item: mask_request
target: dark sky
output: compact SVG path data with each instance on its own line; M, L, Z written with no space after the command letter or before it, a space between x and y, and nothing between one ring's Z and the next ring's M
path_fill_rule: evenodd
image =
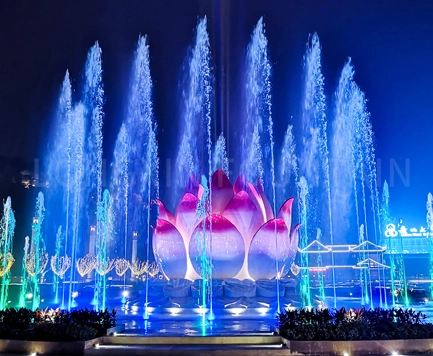
M309 33L318 32L323 48L323 65L329 106L342 67L348 56L352 57L356 72L355 79L366 95L376 137L377 157L381 163L379 183L392 180L390 165L398 167L404 175L403 181L396 172L391 187L392 208L395 214L421 225L425 219L425 203L427 192L433 190L433 104L433 0L404 1L358 0L336 1L280 0L208 1L204 0L70 1L31 1L1 0L0 5L0 156L31 160L38 157L45 147L59 89L66 69L70 71L75 89L79 91L87 49L98 39L103 51L104 82L106 94L106 115L105 134L107 147L114 140L122 118L133 52L139 34L148 34L151 52L151 67L154 84L155 113L161 129L159 138L161 145L172 135L178 118L177 101L179 76L188 45L192 43L197 17L208 16L217 89L222 85L221 76L225 74L234 98L250 33L260 16L264 16L273 68L273 103L275 124L285 129L289 115L296 117L299 104L302 56ZM221 131L233 126L240 111L232 98L228 113L215 122Z

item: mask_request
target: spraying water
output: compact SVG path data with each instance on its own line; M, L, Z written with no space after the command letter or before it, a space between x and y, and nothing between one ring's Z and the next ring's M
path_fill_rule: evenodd
M183 121L180 139L180 147L176 160L176 179L177 187L185 188L191 175L198 176L207 165L208 177L205 183L209 182L208 193L205 209L207 215L212 215L212 150L211 114L212 78L210 64L211 57L209 36L207 30L207 18L199 20L196 30L196 36L194 45L190 51L185 79L185 89L183 93ZM218 153L216 150L214 164L223 164L228 171L228 163L225 152L225 139L220 135ZM207 280L202 282L203 294L207 289L209 292L209 319L213 319L212 286L212 269L206 269L210 274ZM212 265L212 222L210 218L209 223L209 233L202 237L208 240L210 252L207 257Z
M29 242L30 240L29 236L26 236L25 239L24 249L23 247L24 252L21 271L22 284L20 290L19 300L18 307L20 308L24 308L26 304L26 298L28 291L28 285L29 281L27 272L26 263L28 257L30 244Z
M299 182L299 192L301 224L301 229L299 244L301 249L305 249L308 244L308 220L307 211L308 201L307 203L309 193L308 188L308 183L305 178L306 177L301 176ZM302 252L300 256L301 260L301 271L300 290L302 307L308 307L312 306L310 283L309 264L308 258L308 254Z
M353 97L352 93L354 72L349 60L342 70L335 96L335 116L333 124L333 135L331 143L331 151L332 163L331 176L332 209L335 212L341 206L347 207L339 214L334 216L333 226L339 227L338 235L343 237L339 242L344 243L346 234L350 223L350 212L353 205L353 198L355 199L356 217L356 227L357 235L359 235L359 222L358 205L356 200L357 196L353 197L353 183L357 181L353 177L353 169L346 169L353 166L352 152L353 142Z
M361 301L362 305L370 304L371 296L368 289L369 283L369 268L364 265L366 264L370 265L370 261L367 259L367 255L365 251L366 247L364 243L365 241L364 229L364 225L362 223L359 228L359 245L361 245L361 250L364 251L359 254L358 263L360 266L360 281L362 297Z
M111 189L114 195L116 204L114 208L116 216L121 217L117 222L116 229L123 238L123 247L113 246L113 251L123 255L124 261L129 257L128 250L133 249L131 256L136 258L137 252L129 237L136 231L145 231L146 255L148 262L151 258L150 253L150 240L152 220L152 200L159 197L159 165L157 137L157 127L153 115L152 92L152 81L150 71L150 59L148 42L146 37L140 35L137 45L130 80L127 115L122 124L115 144L113 168L111 183ZM145 318L147 317L149 268L147 269L145 291L146 298L145 305ZM126 272L123 276L124 293L126 288Z
M114 230L114 223L113 204L111 196L108 190L104 190L102 199L98 206L97 217L100 224L101 233L96 246L97 258L97 273L101 276L98 280L99 283L95 289L97 296L97 309L101 310L105 310L107 301L106 297L107 281L107 273L112 269L112 264L109 260L108 243L113 236Z
M49 219L55 227L64 226L64 235L65 253L69 251L71 242L70 233L70 223L71 219L70 214L71 209L72 179L72 91L69 73L67 71L59 95L54 140L49 147L48 164L47 170L49 185L46 202ZM66 288L62 288L62 309L66 308L65 299Z
M78 104L74 109L72 113L71 128L72 129L71 140L73 144L71 151L71 185L67 188L71 191L70 196L71 207L69 211L71 214L71 233L72 237L71 246L71 255L73 266L77 259L77 251L80 240L81 215L82 211L81 206L82 202L82 186L84 175L84 158L85 126L84 106L82 104ZM68 300L67 307L69 311L73 306L73 300L74 284L72 283L75 279L75 269L71 269L69 281Z
M280 161L279 168L280 166L279 174L280 180L277 185L280 189L280 195L284 197L288 196L290 189L297 192L298 176L298 159L296 155L296 148L295 139L293 133L293 126L289 124L285 133L283 145L281 150ZM282 199L278 202L280 206L285 200ZM299 205L299 198L298 203Z
M9 196L3 204L3 215L0 221L0 239L1 261L1 273L0 304L0 310L6 309L7 307L10 279L10 270L15 260L12 256L13 240L15 225L15 219L11 204L11 199Z
M323 304L324 306L326 295L325 297L325 293L324 272L321 270L322 266L322 254L318 252L317 257L317 263L318 269L317 274L318 278L319 290L319 297ZM321 231L318 227L316 237L316 241L320 241L321 239Z
M123 252L124 257L126 258L127 247L126 245L128 234L128 213L129 191L129 153L130 147L128 143L128 132L125 123L123 123L119 131L115 146L114 153L113 173L111 183L111 189L114 193L116 204L115 208L116 210L116 216L120 217L118 225L116 226L116 230L123 239L123 249L115 249L115 252L120 255ZM122 230L123 234L120 233Z
M304 74L305 78L304 89L304 95L302 104L302 142L300 158L300 174L304 176L310 185L309 190L309 194L308 205L306 206L309 223L310 234L314 233L315 229L319 228L322 221L328 223L321 228L327 228L330 242L333 246L332 209L331 202L328 142L327 135L326 104L326 100L324 92L324 77L321 71L321 47L317 34L313 34L308 43L304 59ZM333 306L336 307L335 270L332 268L333 292ZM319 202L324 200L328 203L324 205L327 208L321 213L319 209ZM331 250L331 262L334 266L334 255Z
M94 46L89 50L85 66L86 81L83 96L83 101L85 108L86 122L90 124L90 129L86 144L86 155L84 156L85 162L87 168L85 173L88 184L86 184L87 188L86 196L92 196L92 204L89 211L93 213L92 216L88 217L89 221L93 221L96 214L96 244L101 245L100 223L96 211L101 202L102 196L102 152L103 136L102 132L103 122L103 112L104 92L102 82L102 52L97 41ZM97 286L101 284L99 274L95 272L95 289L94 287L95 298L97 298L98 288ZM92 250L88 253L94 253Z
M271 202L273 215L276 216L276 195L275 172L274 143L271 94L271 66L268 53L268 43L265 32L265 28L263 18L260 18L252 33L250 42L247 49L246 78L246 86L245 90L246 102L246 111L245 126L242 137L241 156L241 171L249 181L255 181L259 180L266 190L271 191L272 200ZM280 299L279 278L277 278L276 288L277 292L277 311L280 312ZM275 230L275 238L276 250L278 250L278 243L277 234ZM276 259L276 267L277 275L280 270L278 259ZM269 180L264 178L269 176Z
M241 165L240 170L245 176L248 181L257 181L258 178L265 183L265 170L264 163L267 162L270 154L269 149L269 142L265 137L267 121L270 114L270 64L268 59L267 46L268 42L265 33L263 19L260 18L252 33L250 42L247 49L246 75L246 85L245 89L246 103L246 108L245 127L242 134L241 159Z
M430 234L429 235L429 262L430 266L429 267L430 279L433 279L433 234L432 236L433 228L433 197L431 193L428 193L426 206L427 210L426 220L427 226L427 230ZM430 300L433 300L433 284L431 284L430 289Z
M44 271L48 261L48 256L46 252L45 244L42 235L42 226L44 219L45 212L44 201L44 197L43 193L39 192L36 202L35 213L32 225L32 238L30 248L30 252L26 264L27 270L31 278L31 282L33 298L32 299L32 310L36 310L40 304L40 294L39 277Z
M397 275L396 270L397 270L395 258L396 251L391 251L391 239L396 237L390 235L387 230L387 226L392 223L392 220L389 205L389 190L387 181L385 181L383 186L382 199L380 213L382 220L382 230L386 231L384 236L388 238L388 247L390 262L390 276L391 286L392 306L395 307L396 303L396 292L397 290L395 282L397 279Z
M208 144L208 125L210 118L211 101L210 100L212 91L210 67L210 47L209 36L207 30L207 18L199 20L197 24L195 42L188 56L188 64L185 72L183 98L183 118L181 126L180 143L179 150L176 159L176 181L177 187L183 189L187 184L190 175L200 176L203 168L208 164L209 158L209 153L205 148Z
M347 244L349 233L355 232L358 241L369 241L369 235L377 237L380 227L377 222L379 209L372 127L366 110L365 97L353 80L354 72L349 60L343 69L335 97L335 117L328 153L328 139L324 84L321 66L321 48L317 34L310 37L304 58L304 89L302 99L302 115L299 140L295 140L293 126L289 125L286 131L280 157L278 186L275 181L274 134L271 100L271 68L263 18L254 27L247 50L245 74L245 121L241 131L240 154L240 170L248 181L258 181L272 197L271 208L267 211L266 220L276 215L277 194L283 198L291 188L298 193L298 205L302 226L300 242L302 248L307 247L309 236L335 244L334 236ZM149 49L146 37L139 37L132 70L126 112L116 141L110 187L114 199L102 200L102 133L104 93L102 83L101 50L97 42L89 51L86 64L86 80L80 103L72 104L70 74L66 74L59 100L57 134L50 154L49 171L50 190L49 195L50 237L63 226L65 258L69 252L74 266L84 238L88 238L88 225L96 225L96 244L89 243L89 254L97 246L97 272L95 276L95 295L98 307L105 305L105 274L111 265L110 254L123 257L124 267L129 256L137 258L137 237L133 244L131 237L143 231L144 238L140 242L145 251L149 267L151 225L153 217L152 200L159 197L159 169L157 128L153 115ZM187 186L191 175L197 176L206 173L198 194L206 193L205 199L200 195L201 206L197 208L205 221L202 245L209 249L204 260L205 279L202 284L207 298L200 303L209 307L212 319L212 189L218 182L212 182L212 172L220 167L228 176L229 172L225 137L221 135L213 147L211 126L212 86L210 42L206 18L198 21L195 42L187 57L182 95L182 111L175 177L177 188ZM312 306L307 254L301 254L303 306ZM68 309L72 306L75 271L69 273ZM145 318L147 315L150 269L146 269L145 298ZM324 274L319 272L320 300L325 298ZM281 269L276 259L278 311L280 301L279 274ZM114 244L109 237L115 229L122 242ZM116 216L115 227L108 227L109 215ZM53 270L62 271L59 260L54 260ZM55 256L60 256L60 238L57 238ZM333 268L334 306L336 306L335 277ZM123 287L126 288L126 274L121 272ZM372 287L370 273L364 279ZM57 274L53 283L58 286ZM364 293L367 299L372 293Z
M147 261L151 259L150 252L151 220L151 201L155 198L159 198L159 168L158 147L156 137L157 127L153 117L152 96L152 83L150 71L150 63L149 48L146 37L140 37L138 42L133 70L133 79L130 91L129 116L134 118L134 120L140 119L144 131L142 137L144 165L143 175L140 184L139 190L145 203L146 217L146 230L147 234L146 245L146 253ZM145 316L147 314L149 279L149 267L146 271L146 285ZM138 118L133 117L138 115Z
M59 277L60 277L58 272L61 271L63 266L60 263L60 257L62 246L63 239L62 236L62 228L63 227L59 226L56 236L55 245L55 255L52 257L51 262L51 267L53 271L54 274L53 279L53 291L55 295L54 299L54 303L57 304L59 303Z
M202 221L201 231L193 235L193 239L195 240L197 248L197 259L199 271L198 272L201 276L200 290L201 302L201 309L206 310L212 298L211 291L212 286L210 282L212 278L212 262L210 256L211 249L210 240L211 229L210 231L212 217L208 215L208 206L210 193L207 180L205 176L202 176L201 183L204 188L204 191L202 196L196 207L196 212L200 221ZM205 314L203 314L203 318L205 318ZM205 319L203 321L205 324Z
M227 177L229 177L229 164L227 156L226 143L226 141L223 134L220 134L217 141L215 145L215 148L213 154L213 161L212 170L213 172L219 169L222 169Z

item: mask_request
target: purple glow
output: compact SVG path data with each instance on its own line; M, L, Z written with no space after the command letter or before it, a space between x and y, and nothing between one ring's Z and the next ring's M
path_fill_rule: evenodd
M206 246L208 254L212 250L213 270L213 278L226 280L230 278L257 280L277 277L275 263L277 259L282 273L289 268L294 260L297 250L299 224L291 231L293 199L287 200L280 209L278 219L274 217L268 201L260 184L256 189L252 183L248 183L243 176L237 178L234 187L220 168L212 175L212 215L206 217L206 234L212 225L212 233L209 234L212 247ZM202 229L203 221L199 221L196 210L203 187L195 185L191 190L192 183L186 189L191 192L185 194L177 206L175 216L167 210L162 202L158 200L159 216L153 238L153 248L159 266L168 279L186 278L192 280L199 278L200 273L197 261L198 249L195 236L203 233ZM189 182L197 182L193 178Z

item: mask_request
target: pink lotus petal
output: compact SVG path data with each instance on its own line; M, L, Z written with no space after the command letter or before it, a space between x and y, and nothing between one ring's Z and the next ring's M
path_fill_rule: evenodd
M241 191L247 191L248 184L247 183L245 176L241 174L242 175L239 175L235 182L233 189L234 190L234 194L236 194Z
M242 235L245 241L247 248L249 248L249 244L253 236L263 223L265 223L262 214L257 208L246 191L240 191L231 199L224 211L223 216L229 220L239 231Z
M217 215L222 214L228 203L232 199L233 195L233 188L228 178L222 170L218 169L212 176L211 182L212 206L212 214Z
M262 199L252 183L248 183L247 190L248 193L250 197L255 204L257 208L261 213L264 221L267 221L266 210Z
M274 218L274 214L271 205L264 192L263 186L262 186L260 178L259 178L257 182L258 193L262 199L265 208L266 214L267 221L268 220L270 220Z
M271 279L277 275L277 264L279 272L291 256L292 253L290 244L289 231L283 219L279 218L269 221L260 228L253 238L248 255L248 270L251 277L256 280L261 279Z
M156 203L158 206L158 218L160 219L169 221L170 223L174 225L175 223L175 219L173 214L167 209L166 208L162 201L158 199L156 199Z
M289 230L291 229L292 218L293 210L293 206L294 198L289 198L291 199L286 200L282 206L281 207L278 213L278 217L283 219L285 221L286 225Z
M181 234L185 241L188 247L189 240L192 232L196 226L199 221L199 217L196 211L197 206L199 199L194 195L190 193L186 193L183 197L176 210L175 219L176 223L175 225Z
M153 234L152 241L154 255L159 267L167 277L171 279L184 278L187 271L187 260L188 258L183 238L177 229L167 220L158 219L156 223L156 227Z
M192 264L194 268L201 276L204 271L203 270L209 268L206 264L212 263L213 267L212 272L212 278L217 279L225 279L234 277L240 270L244 262L245 252L245 248L244 241L240 233L232 223L221 215L212 215L211 217L207 217L204 224L202 222L198 224L192 236L189 246L189 253Z
M227 206L223 214L239 231L244 238L245 246L245 251L248 252L252 238L256 232L265 221L262 212L258 211L256 204L251 199L246 191L239 191L232 199ZM249 278L247 263L248 257L246 252L244 263L242 269L235 278L242 280Z

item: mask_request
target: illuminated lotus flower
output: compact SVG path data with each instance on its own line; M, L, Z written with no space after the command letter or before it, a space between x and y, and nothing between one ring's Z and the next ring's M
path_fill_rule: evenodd
M159 214L153 236L153 250L160 269L170 280L183 278L194 280L202 275L200 259L203 250L206 249L206 255L212 255L212 277L216 279L225 279L234 278L242 280L249 278L255 280L276 278L277 265L279 271L288 270L297 254L299 224L291 232L293 198L286 201L275 218L270 204L259 181L256 189L252 183L247 182L243 176L238 177L233 187L223 170L217 170L213 175L211 181L211 215L202 220L197 212L197 206L203 194L204 189L194 177L190 179L187 190L177 207L174 216L158 199ZM207 241L206 247L202 241Z

